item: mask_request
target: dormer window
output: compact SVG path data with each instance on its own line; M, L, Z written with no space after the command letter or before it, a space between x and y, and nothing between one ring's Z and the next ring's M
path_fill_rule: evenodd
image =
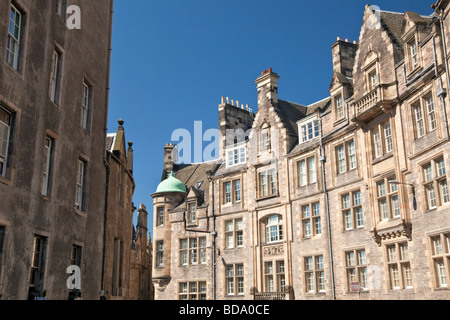
M195 223L196 221L196 205L195 203L191 203L189 204L188 205L188 223Z
M419 62L418 55L417 44L415 39L414 39L408 43L408 49L410 57L410 62L411 70L413 70L418 66Z
M234 145L228 148L226 152L227 156L227 167L235 166L241 164L246 163L246 147L245 143L241 143L241 144Z
M335 98L335 102L336 116L337 120L344 118L344 107L343 102L342 95L340 95Z
M298 123L299 131L299 139L300 143L303 143L314 139L320 136L320 128L319 121L316 116L315 118L310 118L301 122Z

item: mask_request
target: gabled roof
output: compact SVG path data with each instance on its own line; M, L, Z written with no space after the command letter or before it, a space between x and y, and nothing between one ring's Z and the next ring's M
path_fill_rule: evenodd
M403 27L404 19L404 13L391 12L387 11L380 11L380 15L381 23L382 27L386 30L394 42L398 45L399 49L403 49L402 31Z
M298 135L298 128L296 122L300 119L306 116L307 112L307 106L302 105L295 103L283 100L278 100L278 107L276 110L281 120L284 124L287 130L289 135Z

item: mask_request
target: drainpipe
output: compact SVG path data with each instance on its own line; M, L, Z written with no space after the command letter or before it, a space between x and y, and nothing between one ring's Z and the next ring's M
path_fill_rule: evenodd
M104 122L105 126L104 133L104 153L103 160L105 167L105 173L106 177L105 186L104 212L103 239L103 248L102 267L101 278L100 282L101 286L100 299L105 299L104 284L105 270L106 248L106 242L107 210L108 203L109 181L110 170L106 147L108 114L109 103L110 81L110 66L111 62L112 42L112 37L114 6L114 0L110 0L110 17L109 24L108 47L108 61L106 77L106 86L105 109L105 118Z
M216 240L217 236L216 227L216 220L214 206L215 206L214 199L214 181L211 177L210 180L211 184L212 182L212 196L211 194L212 201L211 199L212 205L211 211L213 222L213 231L211 232L212 240L212 252L213 250L212 256L213 260L212 262L213 294L213 299L215 302L216 298Z
M444 58L444 63L446 72L447 84L447 88L450 88L449 68L448 63L447 56L446 41L445 43L444 31L443 18L444 17L440 16L435 17L438 18L440 22L440 25L442 42ZM439 97L440 97L443 111L443 114L447 140L450 140L447 116L445 105L445 101L444 97L446 96L446 92L445 87L444 89L442 85L442 81L440 78L440 89L438 93ZM433 38L433 45L434 55L435 53L435 49L434 36ZM441 10L441 15L443 15L443 10Z
M336 300L335 278L334 273L333 250L331 231L330 209L329 206L329 196L326 184L326 179L325 164L326 162L325 151L323 143L322 133L321 132L320 142L320 158L322 171L323 189L324 194L325 198L325 204L327 220L328 237L329 251L330 264L331 270L331 274L332 294L333 300ZM320 118L321 131L322 131L322 118Z

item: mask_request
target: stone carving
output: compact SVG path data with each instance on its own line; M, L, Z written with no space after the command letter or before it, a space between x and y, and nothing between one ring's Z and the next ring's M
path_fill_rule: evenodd
M263 253L265 257L268 256L280 255L284 253L284 245L277 245L275 246L266 247L263 249Z

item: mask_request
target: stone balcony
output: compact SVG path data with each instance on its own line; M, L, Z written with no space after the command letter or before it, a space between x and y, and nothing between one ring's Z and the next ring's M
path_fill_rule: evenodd
M355 117L352 121L366 121L372 118L379 113L384 112L389 112L395 104L397 100L396 87L395 83L391 84L380 84L374 89L355 101L352 105L353 105Z

